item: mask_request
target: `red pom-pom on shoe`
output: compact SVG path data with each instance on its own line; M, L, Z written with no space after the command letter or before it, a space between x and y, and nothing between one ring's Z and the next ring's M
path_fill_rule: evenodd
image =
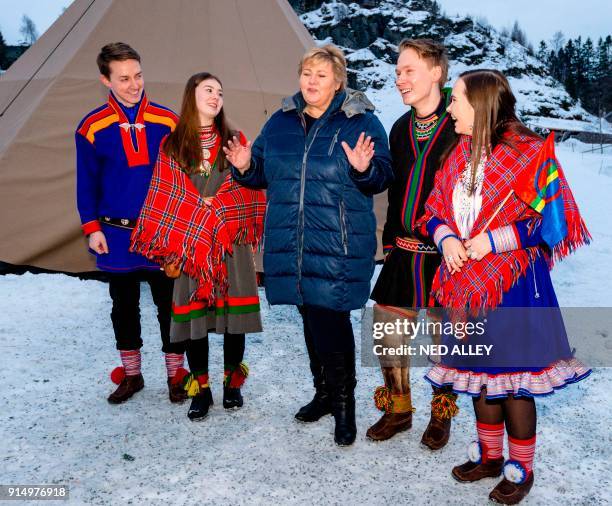
M183 382L185 378L185 377L189 375L189 371L182 367L179 367L176 372L174 376L171 380L172 385L173 384L178 384Z
M114 368L110 374L110 378L112 382L118 385L122 382L126 375L125 373L125 369L123 366L119 366L115 368Z

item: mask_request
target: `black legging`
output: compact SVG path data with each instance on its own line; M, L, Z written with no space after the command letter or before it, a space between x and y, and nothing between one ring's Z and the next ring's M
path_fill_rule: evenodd
M209 348L209 341L208 336L200 339L187 341L186 350L186 354L190 370L195 373L203 374L208 372ZM225 333L223 349L224 351L224 367L236 368L244 358L245 344L245 334L237 334Z
M338 311L317 306L307 305L297 306L303 320L304 334L307 348L317 356L321 362L325 362L325 358L334 353L347 353L354 352L355 344L353 331L350 319L350 312L346 311Z
M512 394L505 399L496 399L486 400L484 391L479 397L473 399L474 408L477 421L489 424L497 424L505 422L507 432L509 436L518 439L530 439L535 435L537 418L534 399L530 397L521 397L515 398Z
M156 271L138 271L120 274L114 273L109 273L109 291L112 301L111 318L116 340L116 346L118 350L139 350L142 346L140 316L140 282L147 282L150 287L154 303L157 308L157 314L162 342L162 352L181 354L185 351L185 342L170 343L170 330L172 294L174 281L166 276L162 271Z

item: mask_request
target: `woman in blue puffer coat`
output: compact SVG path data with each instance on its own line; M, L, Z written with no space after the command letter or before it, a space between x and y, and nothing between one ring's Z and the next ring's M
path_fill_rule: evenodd
M314 399L295 415L302 422L313 422L332 412L336 421L335 442L341 445L352 445L356 436L354 401L355 375L355 346L349 311L363 306L368 299L376 249L376 224L372 196L385 190L393 178L386 132L373 112L374 108L364 93L346 90L346 63L342 52L332 44L308 50L299 66L300 92L284 100L281 107L267 122L252 146L230 141L225 151L236 180L245 186L267 190L267 207L264 236L264 263L266 295L270 304L295 304L303 317L305 338L316 391Z

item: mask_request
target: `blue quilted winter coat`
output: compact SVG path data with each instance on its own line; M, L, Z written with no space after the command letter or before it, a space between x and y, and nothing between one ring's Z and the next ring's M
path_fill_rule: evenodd
M374 107L363 93L352 91L337 93L327 110L316 122L306 136L303 112L305 105L301 92L283 100L282 108L272 115L253 144L250 168L242 175L233 167L233 176L243 185L267 190L267 205L264 234L264 264L266 295L270 304L316 305L339 311L346 311L363 306L368 299L376 249L376 225L372 196L385 190L393 179L387 136L380 122L373 113ZM367 171L361 174L351 167L341 145L342 140L354 147L361 132L371 136L375 144L375 155Z

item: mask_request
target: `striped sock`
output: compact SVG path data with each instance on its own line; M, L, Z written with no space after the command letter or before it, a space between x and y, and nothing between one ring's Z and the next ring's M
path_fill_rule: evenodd
M120 350L120 355L123 366L124 367L126 376L135 376L141 374L141 355L140 350Z
M179 367L183 367L184 363L184 354L169 353L165 353L165 362L167 373L168 378L174 378Z
M517 461L521 463L529 475L532 471L535 452L536 440L535 434L532 438L526 439L516 439L508 435L509 455L511 460Z
M488 424L477 421L477 428L478 438L482 448L483 462L492 459L498 459L502 457L503 453L504 427L503 422L498 424Z

